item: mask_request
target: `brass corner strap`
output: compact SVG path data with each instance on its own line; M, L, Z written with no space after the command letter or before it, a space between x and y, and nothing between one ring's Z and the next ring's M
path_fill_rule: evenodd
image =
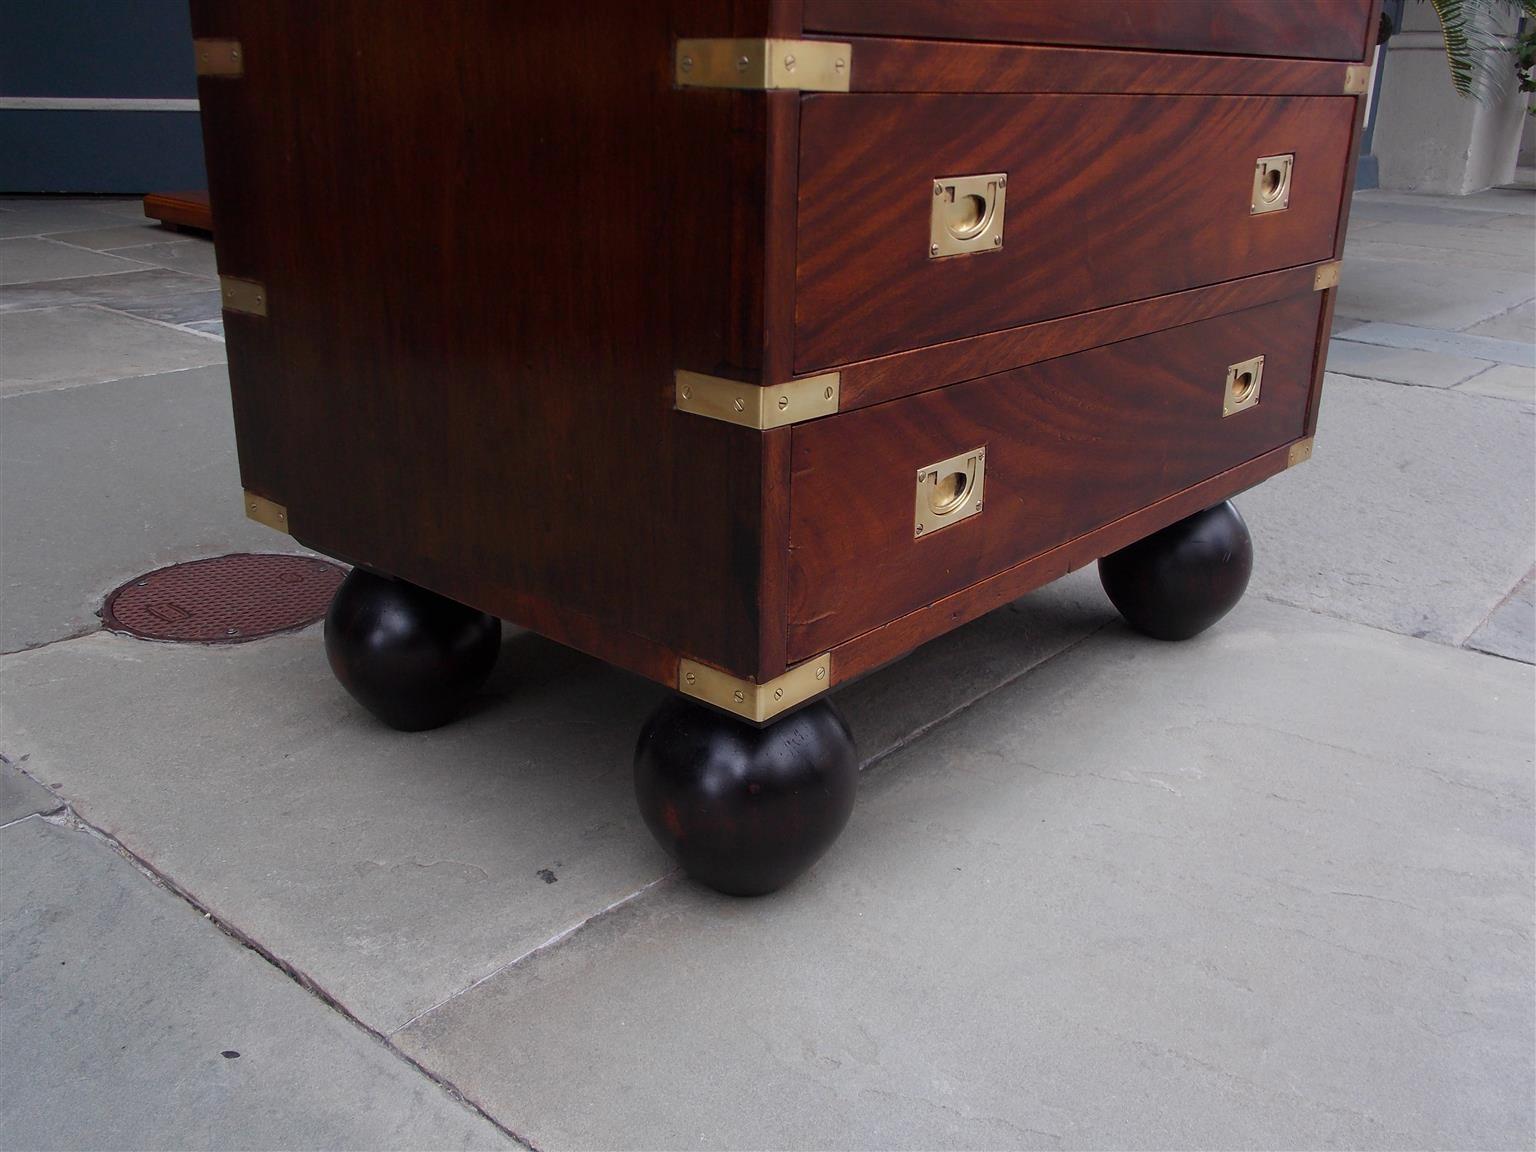
M768 682L757 684L687 658L680 658L678 668L678 691L684 695L700 700L755 723L762 723L826 691L832 685L831 657L830 652L803 663Z
M1343 94L1350 95L1361 95L1368 92L1370 83L1372 68L1369 64L1350 64L1345 68L1343 86Z
M238 78L244 75L244 54L240 41L232 39L199 38L194 40L195 75L203 77Z
M675 373L675 406L678 410L758 430L777 428L833 414L838 411L840 374L834 372L767 386L720 378L678 369Z
M1314 272L1313 290L1318 291L1335 288L1339 285L1342 261L1334 260L1317 266Z
M1291 468L1310 459L1313 452L1314 437L1308 437L1291 444L1288 449L1286 467Z
M267 315L268 295L264 285L259 282L233 276L221 275L219 279L221 292L221 305L224 310L265 317Z
M852 46L844 42L751 38L747 39L681 39L677 42L674 63L675 83L680 87L848 92L852 65Z
M284 506L248 490L243 493L245 511L248 518L280 532L290 533L287 510Z

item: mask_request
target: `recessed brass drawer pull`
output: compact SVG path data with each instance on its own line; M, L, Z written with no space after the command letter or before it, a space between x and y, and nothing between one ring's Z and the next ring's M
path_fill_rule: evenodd
M1287 209L1291 191L1294 154L1284 154L1259 158L1255 163L1255 167L1251 203L1251 214L1262 214Z
M1006 172L961 177L943 177L932 181L929 258L937 258L994 250L1002 247L1007 178Z
M1223 404L1223 418L1253 407L1259 403L1265 357L1260 356L1232 365L1227 370Z
M980 447L920 469L917 477L914 519L914 538L919 538L975 515L982 510L985 462L985 448Z

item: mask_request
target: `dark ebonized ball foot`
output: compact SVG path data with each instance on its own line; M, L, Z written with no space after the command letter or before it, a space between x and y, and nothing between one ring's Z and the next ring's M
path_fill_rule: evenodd
M815 702L761 730L685 699L675 698L654 712L642 730L635 757L635 790L643 817L658 841L695 880L724 893L743 896L767 894L786 884L812 865L840 835L853 809L859 773L858 753L844 721L827 701Z
M1112 603L1132 627L1152 637L1165 640L1185 640L1211 626L1235 606L1244 593L1251 574L1253 554L1249 530L1234 505L1229 501L1195 514L1099 560L1101 582Z
M332 670L349 693L384 723L401 730L414 731L442 726L457 715L490 674L499 653L501 629L498 619L408 583L354 568L340 586L327 613L324 629L326 651Z

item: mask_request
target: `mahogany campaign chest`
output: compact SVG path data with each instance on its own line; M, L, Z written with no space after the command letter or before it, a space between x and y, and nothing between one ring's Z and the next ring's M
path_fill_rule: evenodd
M249 514L355 566L327 621L327 651L343 683L384 721L409 729L446 722L491 669L502 617L662 683L679 693L648 725L637 754L637 792L649 826L694 876L730 892L769 891L806 867L840 832L852 805L858 758L824 693L1090 560L1132 625L1170 639L1195 633L1228 610L1246 586L1252 547L1229 497L1310 455L1377 17L1375 0L616 0L570 4L379 4L369 0L192 0L197 62L243 488Z

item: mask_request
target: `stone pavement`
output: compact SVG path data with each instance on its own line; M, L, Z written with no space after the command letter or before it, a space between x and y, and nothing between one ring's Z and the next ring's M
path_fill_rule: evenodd
M330 678L316 629L227 648L151 644L103 632L94 613L113 586L163 562L293 544L241 517L209 245L152 227L123 201L0 201L0 648L0 902L0 1147L967 1147L1530 1147L1536 1142L1533 926L1533 559L1536 555L1536 193L1501 190L1460 201L1374 192L1357 195L1315 459L1240 497L1258 552L1251 594L1218 628L1183 646L1146 641L1116 624L1091 571L1076 573L838 693L868 764L852 826L821 865L781 894L749 902L722 899L675 876L634 812L628 757L658 688L513 628L482 705L444 731L405 736L373 724Z

